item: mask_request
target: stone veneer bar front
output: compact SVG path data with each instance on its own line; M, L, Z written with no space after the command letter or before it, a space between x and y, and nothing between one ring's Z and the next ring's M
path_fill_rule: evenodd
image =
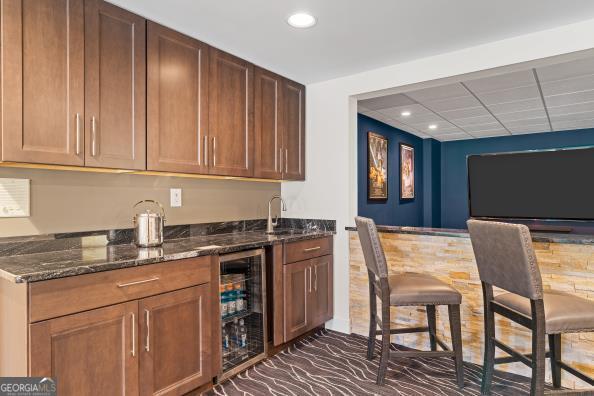
M450 284L462 293L462 323L464 360L479 364L483 363L483 313L482 290L469 235L466 230L435 229L407 227L378 226L390 273L417 272L430 274ZM533 234L533 239L545 289L555 289L586 298L594 301L594 236L587 236L556 234ZM369 312L369 298L367 272L356 228L346 227L349 232L350 258L350 310L351 332L368 336ZM562 352L564 361L573 365L590 376L594 376L594 333L563 334ZM497 315L496 333L499 339L519 350L529 353L531 346L531 336L529 330ZM400 327L426 323L425 308L392 307L392 322ZM420 349L427 349L429 345L428 335L424 333L393 336L392 342ZM438 332L441 338L450 344L447 307L438 307ZM497 365L497 369L530 376L530 370L521 363ZM588 385L565 372L562 374L563 386L571 388L584 388ZM550 367L547 359L547 381L550 381ZM506 356L499 351L498 356Z

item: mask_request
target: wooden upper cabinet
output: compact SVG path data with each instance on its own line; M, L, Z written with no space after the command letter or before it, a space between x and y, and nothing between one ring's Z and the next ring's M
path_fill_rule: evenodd
M211 146L212 160L209 164L211 174L248 177L253 175L253 147L254 139L253 116L253 96L254 66L248 62L219 50L212 49L210 54L209 85L209 134Z
M283 140L284 152L283 159L284 163L283 174L283 179L288 180L305 180L305 86L288 80L284 80L284 99L285 105L283 109L283 115L284 131Z
M208 148L206 131L208 126L208 65L209 49L207 45L175 31L151 22L147 22L147 45L147 166L149 170L208 174Z
M282 160L283 155L283 126L281 109L284 105L283 84L283 78L256 66L254 76L254 106L255 110L254 119L255 138L254 151L254 176L261 178L281 179L284 168Z
M138 301L133 301L35 323L30 325L30 375L38 377L51 377L57 379L57 390L59 395L131 395L138 394L139 371L139 362L137 313Z
M182 395L212 380L211 369L211 349L210 284L201 285L143 299L139 302L141 363L140 364L140 395Z
M71 165L84 165L84 12L83 0L2 0L0 13L2 17L1 36L2 95L1 99L2 161L10 161Z
M146 170L146 90L145 19L101 0L85 0L85 8L85 139L85 165L90 166Z

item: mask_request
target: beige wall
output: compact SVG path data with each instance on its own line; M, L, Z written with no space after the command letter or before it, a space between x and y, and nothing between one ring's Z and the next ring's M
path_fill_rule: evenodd
M267 217L267 202L272 195L280 192L280 183L274 183L233 180L215 180L122 174L112 174L32 169L0 168L0 178L31 178L31 216L27 218L0 218L0 237L132 227L133 204L142 199L154 199L160 201L165 207L168 225L259 218ZM182 188L183 207L179 208L169 208L169 188Z

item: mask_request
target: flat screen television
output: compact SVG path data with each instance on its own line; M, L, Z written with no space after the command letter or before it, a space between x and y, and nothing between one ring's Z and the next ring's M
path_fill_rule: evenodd
M493 154L471 155L467 157L468 175L468 188L470 216L474 218L560 220L594 221L594 147L585 148Z

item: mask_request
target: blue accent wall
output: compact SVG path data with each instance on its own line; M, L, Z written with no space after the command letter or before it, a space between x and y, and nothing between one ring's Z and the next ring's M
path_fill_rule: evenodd
M467 168L466 159L468 155L473 154L534 150L590 146L594 145L594 129L582 129L584 130L564 131L477 139L445 142L441 144L441 226L447 228L466 228L466 221L469 215L468 210ZM588 225L581 222L582 226Z
M588 129L486 138L444 142L440 142L433 139L421 139L413 135L363 115L358 114L358 215L374 218L377 224L388 225L436 227L464 229L469 215L468 210L467 167L466 160L468 155L477 154L592 146L594 146L594 129ZM367 200L367 134L370 130L388 138L388 201ZM415 147L415 184L416 198L412 201L399 201L399 150L398 145L401 141ZM554 225L568 225L574 228L576 232L594 233L594 223L580 222L555 222Z
M358 114L358 162L357 166L358 182L358 215L373 218L377 224L389 225L422 226L424 213L423 208L424 195L423 182L423 140L413 135L363 115ZM388 200L383 201L367 200L367 132L374 132L387 138L388 142ZM400 201L399 170L399 143L407 143L415 148L415 199L411 201Z

